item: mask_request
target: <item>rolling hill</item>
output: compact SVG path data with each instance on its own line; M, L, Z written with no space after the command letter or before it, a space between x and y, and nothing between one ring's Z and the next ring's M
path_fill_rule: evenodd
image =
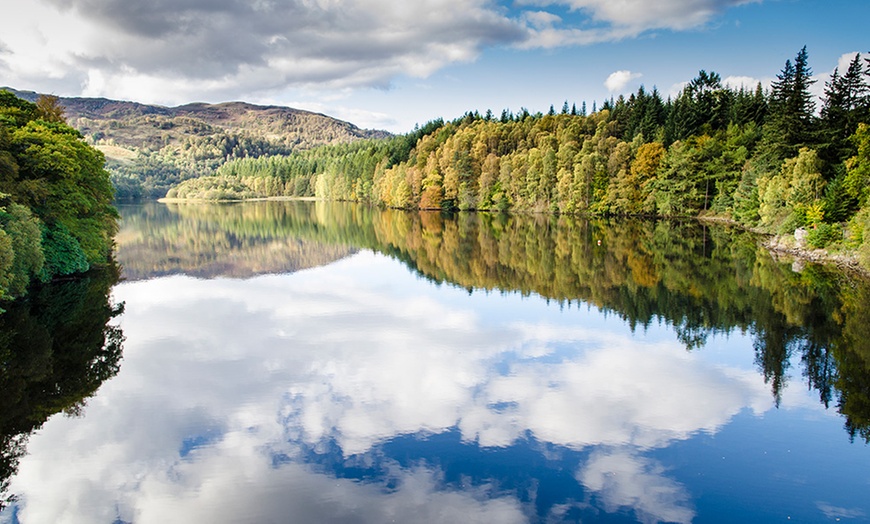
M217 104L195 103L174 107L169 107L97 98L59 98L69 124L82 132L86 139L104 153L119 198L126 199L162 197L171 185L186 179L210 174L228 159L288 154L293 151L328 144L342 143L389 136L388 132L361 129L354 125L322 114L282 106L260 106L242 102L230 102ZM28 101L35 101L40 93L3 88Z

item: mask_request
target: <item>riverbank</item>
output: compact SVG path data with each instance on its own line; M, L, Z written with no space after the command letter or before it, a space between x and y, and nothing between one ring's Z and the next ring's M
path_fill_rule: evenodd
M799 235L766 235L761 244L772 253L776 255L789 255L802 261L820 264L832 264L841 269L859 274L865 278L870 278L870 268L865 267L859 263L857 253L851 250L840 247L836 252L828 249L818 249L808 247L799 239Z
M860 264L857 251L838 245L835 250L824 248L813 248L806 245L806 230L799 230L795 233L786 235L775 235L753 228L747 229L761 236L761 244L775 257L790 256L800 261L818 264L829 264L861 276L870 279L870 268ZM743 226L728 217L716 216L698 216L699 221L730 225L743 228Z
M241 202L272 201L314 201L323 200L316 197L284 196L275 196L271 197L244 198L236 199L208 199L186 198L180 198L164 197L157 199L157 202L166 204L167 203L179 204L180 203L218 203Z
M775 235L753 228L746 228L729 217L710 215L702 215L694 218L700 221L742 228L757 234L761 237L761 245L771 252L772 256L779 257L786 255L793 257L801 261L819 264L832 264L841 269L858 274L865 278L870 279L870 269L861 265L856 252L839 246L837 251L832 251L828 249L818 249L808 247L800 234L783 235ZM168 204L234 203L239 202L274 201L316 201L324 200L316 197L282 196L240 199L219 199L221 200L164 197L156 200L161 203Z

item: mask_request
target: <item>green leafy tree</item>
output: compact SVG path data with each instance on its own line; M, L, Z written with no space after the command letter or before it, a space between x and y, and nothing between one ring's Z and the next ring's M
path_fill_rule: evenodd
M814 213L811 217L818 217L815 221L820 221L818 216L825 183L821 173L822 164L814 150L802 148L797 156L784 162L780 173L770 177L764 177L758 181L760 206L759 205L760 225L768 230L778 232L792 232L795 228L808 224L808 212Z
M118 214L112 205L113 192L102 154L85 143L80 133L63 122L63 110L56 97L44 96L35 104L24 101L5 91L0 91L0 213L0 225L5 239L0 241L0 265L5 276L0 276L0 298L10 298L23 295L30 281L37 277L47 281L55 276L85 271L93 264L105 264L110 260ZM8 264L10 251L12 263Z
M852 141L858 153L846 161L847 173L844 184L849 195L857 201L858 207L863 207L867 205L870 200L870 126L866 123L861 123L852 137Z
M0 196L0 219L0 253L0 300L14 298L24 295L31 280L43 269L44 259L40 241L41 237L38 220L34 217L26 207L10 202L8 196Z

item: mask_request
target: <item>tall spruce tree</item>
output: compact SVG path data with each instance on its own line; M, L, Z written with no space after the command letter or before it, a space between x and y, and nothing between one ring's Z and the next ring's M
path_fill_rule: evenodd
M826 82L825 97L820 114L820 140L823 145L822 150L826 161L838 163L856 154L854 144L848 138L855 133L859 122L868 122L868 93L869 91L861 55L857 53L843 76L835 69L830 80Z
M766 126L766 146L776 160L782 160L796 155L801 146L813 145L815 103L809 89L815 81L812 77L812 71L808 64L808 53L805 45L797 54L793 63L788 59L783 69L773 83L769 106L769 115Z

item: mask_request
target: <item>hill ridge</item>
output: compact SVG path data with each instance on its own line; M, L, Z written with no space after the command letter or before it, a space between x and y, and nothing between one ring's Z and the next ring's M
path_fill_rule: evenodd
M183 180L213 174L225 161L241 158L282 155L323 145L352 142L360 140L386 138L392 135L386 131L363 129L354 124L320 113L281 105L260 105L242 101L230 101L217 103L193 102L173 107L99 97L58 97L58 101L64 108L67 122L82 133L87 141L104 152L118 199L157 198L164 196L169 187ZM41 93L1 87L26 100L35 101Z

